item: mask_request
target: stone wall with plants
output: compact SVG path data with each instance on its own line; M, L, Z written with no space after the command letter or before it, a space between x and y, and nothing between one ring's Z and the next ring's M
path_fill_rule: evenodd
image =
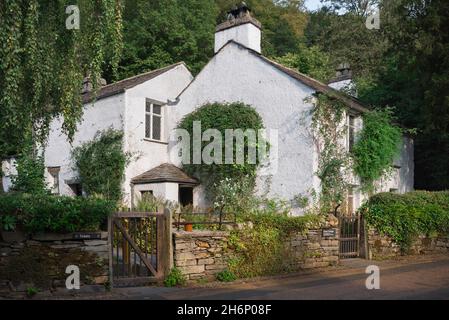
M223 271L227 268L227 261L230 253L227 249L227 244L229 237L229 232L221 231L196 230L193 232L178 231L173 233L173 238L174 244L173 248L174 256L174 266L181 271L186 280L196 280L200 279L215 280L217 274Z
M284 217L280 215L278 216L253 217L252 221L248 221L237 224L228 231L219 231L197 230L190 232L178 231L173 234L174 247L174 267L186 281L196 280L198 281L207 280L231 281L237 278L246 278L258 276L272 275L306 269L332 266L338 264L339 256L337 220L327 221L317 225L315 220L319 217ZM308 225L316 227L309 229Z
M95 232L88 235L96 239L83 239L87 233L50 234L42 233L34 235L25 240L9 242L0 239L0 296L8 297L25 294L32 295L38 292L52 292L65 287L65 280L70 275L65 273L67 266L72 265L78 266L80 270L80 285L108 285L108 255L109 249L107 240L108 232Z
M372 196L368 202L360 209L365 221L367 232L367 241L370 258L383 258L400 255L445 252L449 252L449 192L436 192L416 191L405 194L383 193Z
M379 232L372 228L367 231L367 240L369 251L369 259L386 259L395 257L406 254L407 255L433 254L438 253L449 253L449 236L434 236L432 237L421 235L413 239L406 251L401 250L401 247L389 236L380 234Z

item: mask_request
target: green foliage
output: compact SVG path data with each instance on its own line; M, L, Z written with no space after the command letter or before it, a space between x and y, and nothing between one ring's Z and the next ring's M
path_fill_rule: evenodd
M248 215L243 218L246 223L246 227L240 230L236 230L232 231L229 239L229 247L235 252L235 256L228 262L229 270L240 278L277 274L291 270L294 257L291 253L288 247L288 236L293 232L305 232L309 229L319 225L321 217L317 215L307 215L299 217L292 217L282 214L261 211L257 214Z
M33 287L29 287L26 289L26 293L28 297L32 297L38 293L40 291L37 288Z
M79 174L83 188L89 195L100 195L108 199L119 201L122 196L122 184L124 177L125 168L131 155L123 151L123 132L110 129L97 133L93 140L85 143L73 150L73 156L75 167Z
M319 196L319 204L321 212L327 214L338 209L344 200L346 193L348 189L347 174L349 167L347 152L341 142L346 133L346 128L341 125L345 114L345 108L343 104L332 98L324 95L317 95L316 102L312 117L312 138L319 154L317 175L321 182L321 190Z
M32 146L29 143L22 151L21 155L17 159L16 170L17 168L17 175L12 176L12 190L20 192L24 192L34 194L41 194L48 193L47 185L44 177L45 167L43 156L37 155Z
M19 153L29 135L33 134L33 140L44 143L48 134L50 121L56 115L61 115L63 122L62 128L71 140L76 130L76 126L82 115L82 102L80 93L83 77L90 74L95 85L103 68L111 67L113 74L116 68L121 46L121 6L119 0L79 0L70 2L64 1L12 0L0 4L0 43L7 44L0 47L0 120L2 124L0 131L0 157ZM65 10L68 4L78 5L80 11L81 25L79 30L68 30L65 26L67 15Z
M67 232L97 230L114 208L114 204L109 201L101 199L88 198L47 195L34 195L18 193L4 194L0 196L0 218L4 229L4 221L10 221L13 216L16 224L23 226L28 232L55 232L62 233Z
M363 128L360 134L360 138L353 147L352 154L354 161L354 171L361 179L363 190L374 190L374 182L380 178L390 170L395 156L398 156L402 135L402 130L397 126L392 123L393 119L393 111L388 108L381 110L377 110L363 114Z
M361 207L360 211L364 214L367 224L377 230L382 234L390 236L401 248L403 252L406 252L413 240L420 235L428 236L439 234L446 236L449 232L449 192L435 192L417 191L404 194L382 193L373 196Z
M231 271L227 269L216 274L216 279L221 282L231 282L236 280L237 278L237 276Z
M299 70L298 71L323 82L328 81L334 74L335 67L330 62L330 55L320 50L317 46L307 47L303 44L300 44L297 51L294 53L289 53L284 56L277 58L276 61L288 67Z
M0 225L4 231L13 231L16 229L17 221L16 217L12 215L2 215L4 216L0 216Z
M170 287L179 286L185 285L186 281L186 279L185 277L179 269L175 267L176 268L172 268L170 272L166 277L164 280L164 284L166 287Z
M213 0L192 0L188 1L180 0L127 0L125 4L124 21L124 33L125 47L120 69L120 77L124 78L181 61L185 61L194 73L198 73L213 54L213 49L216 12L216 8Z
M208 129L215 129L219 131L223 140L225 139L225 129L242 129L243 133L247 129L254 130L256 134L259 129L263 129L263 123L261 118L254 108L239 102L225 104L215 103L205 104L183 118L177 127L188 131L191 137L190 144L190 160L193 160L193 155L194 151L193 145L193 127L194 121L200 121L202 134ZM211 199L216 193L214 184L228 178L234 181L241 181L244 179L250 179L254 183L256 170L262 159L259 158L259 149L263 147L266 141L257 141L255 145L251 145L249 138L245 136L243 144L244 155L243 164L237 164L236 151L236 147L237 143L233 143L233 160L234 164L226 164L225 159L226 153L224 140L221 145L222 150L216 150L210 155L218 158L219 163L208 164L201 160L201 164L193 164L193 161L189 164L184 163L183 168L186 172L196 177L207 186L208 194ZM257 158L255 164L248 162L249 148L256 150ZM201 151L203 152L206 146L212 142L209 141L201 141ZM221 157L215 156L216 151L221 151Z

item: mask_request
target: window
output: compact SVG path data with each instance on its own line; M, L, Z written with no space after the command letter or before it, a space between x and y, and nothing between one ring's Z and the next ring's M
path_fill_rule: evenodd
M51 192L54 194L59 194L59 177L60 167L51 167L47 168L49 173L51 177L51 182L50 180L51 186Z
M162 118L162 105L156 103L150 100L146 100L145 125L145 138L153 140L162 140L162 125L163 127Z
M351 115L348 115L347 120L347 145L348 151L352 151L355 141L355 116Z

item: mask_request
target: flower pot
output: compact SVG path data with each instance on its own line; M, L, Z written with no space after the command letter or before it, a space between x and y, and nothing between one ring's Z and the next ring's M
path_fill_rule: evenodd
M185 224L184 226L184 230L187 232L192 232L193 230L193 224Z
M7 231L1 230L1 236L4 242L10 243L26 241L27 237L26 233L20 230L11 231Z

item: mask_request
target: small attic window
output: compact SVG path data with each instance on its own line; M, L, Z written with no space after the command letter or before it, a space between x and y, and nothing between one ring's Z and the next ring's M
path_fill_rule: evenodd
M146 100L145 121L145 138L147 139L160 141L162 140L163 120L163 108L161 104L149 99Z

